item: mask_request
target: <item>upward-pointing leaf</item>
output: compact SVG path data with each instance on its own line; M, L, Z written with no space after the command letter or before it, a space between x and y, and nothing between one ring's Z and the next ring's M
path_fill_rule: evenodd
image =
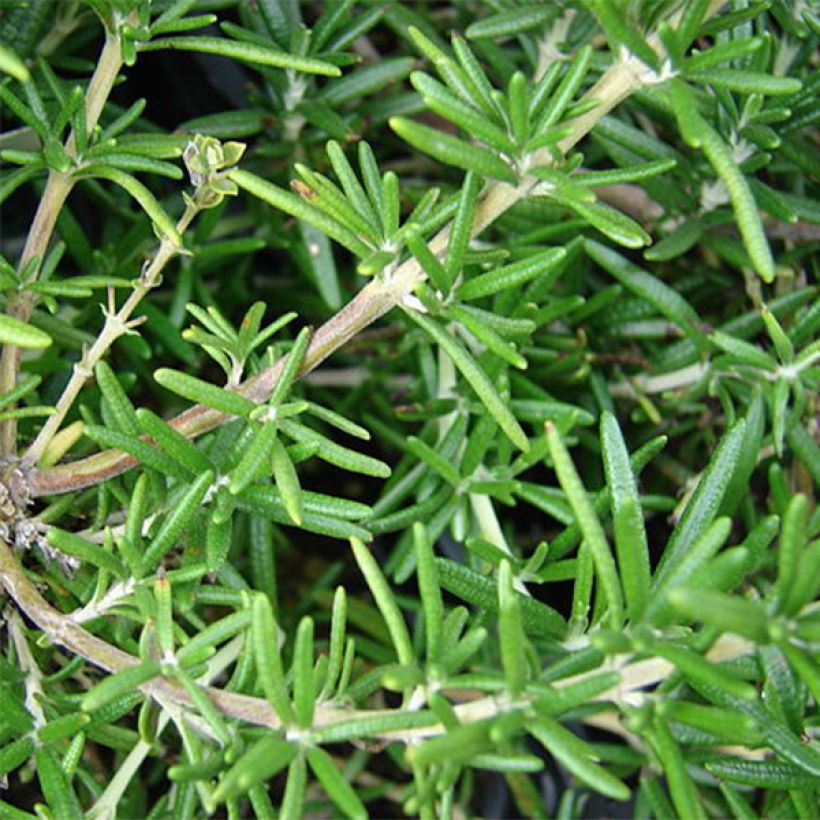
M479 175L491 177L514 185L518 178L513 169L494 152L402 117L390 118L390 126L397 134L415 148L446 164L467 170L473 170Z
M740 420L725 435L700 478L696 489L686 506L668 542L654 579L656 585L662 584L666 578L675 571L688 552L689 548L706 530L711 524L719 509L725 492L730 483L740 455L745 432L745 420Z
M650 568L647 539L634 474L630 465L628 452L616 419L610 412L603 412L601 419L601 433L602 451L607 483L609 488L617 555L630 619L634 622L638 619L646 606L649 588Z
M592 554L597 574L606 597L609 608L609 619L614 629L621 629L623 618L623 600L620 582L616 566L602 527L577 471L557 429L551 422L546 422L545 428L553 465L561 485L574 512L579 526Z
M516 446L525 451L529 449L529 443L525 434L518 422L485 373L461 343L451 335L435 320L414 310L410 309L405 313L438 343L450 357L457 368L475 391L487 410L499 426Z

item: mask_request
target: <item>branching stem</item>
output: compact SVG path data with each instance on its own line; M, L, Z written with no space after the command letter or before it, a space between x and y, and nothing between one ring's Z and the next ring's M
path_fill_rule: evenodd
M402 302L424 280L425 275L417 261L411 257L387 277L373 279L344 307L316 331L305 356L300 376L311 371L352 338ZM31 496L53 495L92 486L136 466L136 459L120 451L108 450L65 465L31 470ZM598 121L640 86L641 80L628 58L618 58L585 95L583 100L597 100L599 105L571 122L574 131L559 144L560 151L567 152L579 142ZM475 238L515 204L529 196L540 181L527 175L517 186L499 182L490 183L485 189L475 211L471 233ZM232 418L203 405L195 405L169 422L177 431L190 438L204 434ZM257 402L266 401L278 379L285 361L281 359L241 385L238 392ZM431 251L440 257L446 249L450 233L449 224L429 242ZM545 149L534 154L531 167L550 164L554 159Z
M18 269L22 271L30 260L36 257L43 259L62 208L76 181L71 171L63 172L51 170L30 228L20 260ZM121 42L118 33L106 31L105 42L87 90L85 102L86 113L85 118L87 132L91 133L96 125L122 66ZM19 370L20 358L20 349L12 345L4 345L0 359L0 393L8 392L15 386ZM36 303L35 293L24 291L8 301L7 311L12 317L27 322ZM0 423L0 455L10 455L16 452L16 420L8 419ZM72 130L65 144L65 150L70 158L76 158L76 136Z
M119 337L129 332L129 322L130 318L144 296L161 282L161 271L180 250L171 238L164 236L155 255L136 281L128 298L118 311L108 310L103 328L91 347L84 354L80 362L74 366L71 377L56 404L54 414L49 417L38 435L25 453L24 458L28 463L37 463L58 430L74 401L96 365ZM200 209L196 197L188 200L186 208L176 226L178 233L182 235Z
M103 670L113 673L140 663L139 659L95 636L55 609L42 597L4 541L0 541L0 577L7 592L24 614L46 633L53 642L82 657ZM618 656L613 662L621 677L619 684L596 697L596 701L609 701L618 706L632 706L643 698L642 690L664 681L673 670L672 664L658 657L631 663L628 656ZM282 727L281 721L267 701L254 697L225 691L212 687L203 688L220 712L229 717L254 725L277 729ZM460 723L476 722L504 712L527 707L530 702L526 697L514 703L500 696L485 696L454 706ZM336 706L319 704L316 709L312 729L316 731L343 722L396 714L396 710L354 710ZM192 705L190 696L180 684L168 678L157 678L139 687L146 696L188 707ZM708 659L718 662L739 657L756 651L751 643L734 635L722 635L707 654ZM419 729L375 732L370 736L384 740L411 743L447 732L442 724L436 723ZM592 672L555 682L559 688L599 673L597 669Z

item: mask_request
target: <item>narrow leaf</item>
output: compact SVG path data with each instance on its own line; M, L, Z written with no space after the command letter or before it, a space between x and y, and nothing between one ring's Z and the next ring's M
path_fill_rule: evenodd
M139 44L139 51L175 50L192 51L213 54L248 63L269 66L331 77L341 77L341 71L337 66L321 60L264 47L248 42L231 41L225 38L201 36L191 37L180 36L156 39Z
M513 169L493 151L477 146L460 139L402 117L392 117L389 122L392 129L403 139L416 149L448 165L474 171L481 176L488 176L512 184L517 183L517 176Z
M489 413L511 441L523 451L529 450L529 443L524 432L500 395L484 372L462 344L445 330L439 323L430 318L411 309L404 312L441 346L470 385L475 391Z
M610 622L615 629L621 628L623 619L623 601L620 581L614 560L601 525L575 467L558 431L552 422L546 422L545 429L554 468L560 483L575 514L577 522L591 551L598 577L608 602Z

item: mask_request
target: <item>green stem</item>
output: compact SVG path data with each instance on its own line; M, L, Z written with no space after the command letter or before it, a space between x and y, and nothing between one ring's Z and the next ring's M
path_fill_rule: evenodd
M71 377L55 406L55 413L49 417L37 437L24 454L24 460L34 465L38 462L55 435L81 389L93 372L95 366L119 337L129 332L129 319L140 302L148 292L159 284L162 271L168 263L179 251L177 244L168 237L163 237L156 253L148 266L137 280L127 300L116 313L107 312L104 327L91 347L84 354L81 361L74 366ZM183 234L201 208L197 198L188 199L187 207L175 227L179 234Z
M45 188L34 216L18 266L18 270L23 270L28 262L35 257L43 259L62 208L75 183L70 171L64 173L53 170L49 174ZM122 56L119 36L115 33L106 32L105 42L87 90L85 102L87 132L91 134L98 121L122 65ZM14 388L19 371L20 349L11 345L4 345L0 362L0 395ZM36 303L36 296L31 291L24 291L15 298L9 300L7 311L10 316L27 322ZM13 454L16 450L16 420L8 419L0 424L0 456ZM66 142L65 149L70 158L76 158L76 137L72 129Z

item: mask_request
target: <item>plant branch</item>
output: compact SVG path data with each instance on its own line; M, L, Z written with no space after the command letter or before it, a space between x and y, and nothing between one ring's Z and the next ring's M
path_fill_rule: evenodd
M45 254L61 210L76 181L71 170L62 172L51 169L45 187L34 216L18 266L18 271L23 271L28 263L36 257L42 259ZM85 118L87 133L91 133L96 125L122 66L121 44L118 32L106 31L105 42L87 90L85 101ZM0 361L0 394L10 391L16 384L20 361L20 349L12 345L4 345ZM18 320L27 321L36 303L36 295L30 291L23 291L9 301L7 313ZM10 455L16 451L16 420L8 419L0 423L0 455ZM76 135L72 129L65 144L65 150L70 158L76 159Z
M81 361L74 366L71 377L56 404L54 414L49 417L33 442L24 454L24 461L37 464L59 428L83 386L93 373L95 366L119 337L130 332L129 318L146 294L160 283L162 270L179 251L177 243L168 236L163 236L156 254L137 280L127 300L116 313L111 305L105 312L106 319L102 330L90 348L85 351ZM201 208L199 200L195 197L187 200L186 208L176 226L177 232L182 235Z
M23 613L48 635L53 642L84 658L101 669L113 673L140 663L139 659L106 642L79 626L71 616L58 612L42 597L4 541L0 541L0 577L7 592ZM613 658L611 665L622 676L619 684L595 697L596 702L611 702L618 706L634 705L644 700L643 690L664 681L675 668L665 659L653 658L631 663L629 654ZM283 728L282 722L266 700L203 685L203 689L221 714L250 724L275 729ZM514 702L504 696L492 695L457 704L454 708L460 724L477 722L505 712L527 707L530 701L526 697ZM315 731L344 722L393 715L405 711L388 709L356 710L318 703L312 727ZM146 696L187 707L192 705L191 697L181 685L168 678L156 678L139 687ZM755 648L749 641L727 633L716 642L705 657L715 662L724 661L754 652ZM445 725L437 723L420 728L390 731L375 731L367 736L389 741L415 743L447 732ZM599 673L599 668L590 672L556 682L558 689Z
M305 356L300 375L310 372L348 341L402 302L426 277L416 259L410 258L391 273L372 280L343 308L315 332ZM107 450L84 459L53 467L31 470L31 496L59 494L95 485L136 466L137 460L121 451ZM583 100L597 100L599 105L569 123L574 129L558 146L565 153L576 145L598 121L640 86L645 78L635 67L635 59L627 55L618 58L584 96ZM501 182L490 183L485 189L475 211L471 234L477 236L514 205L530 195L540 181L527 174L517 186ZM204 434L230 419L228 415L202 405L195 405L169 422L177 431L190 438ZM239 387L238 392L256 402L265 402L282 372L285 359L281 359ZM428 243L432 252L441 257L446 249L450 233L449 224ZM530 165L534 167L552 164L553 158L545 149L533 154Z

